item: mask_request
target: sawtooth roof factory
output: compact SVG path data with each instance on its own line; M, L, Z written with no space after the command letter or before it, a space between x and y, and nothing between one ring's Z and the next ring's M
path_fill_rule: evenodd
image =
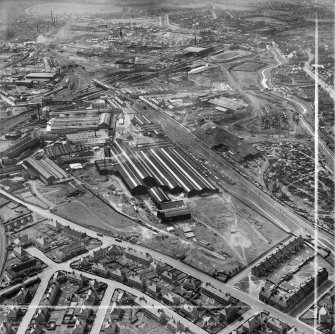
M176 147L148 149L149 150L132 151L121 139L116 139L113 146L110 149L110 156L116 162L113 166L115 171L121 176L133 195L138 195L146 193L149 187L157 186L172 193L178 193L185 192L188 196L192 196L207 192L215 192L219 190L210 182L197 170L197 166ZM161 192L159 196L163 196Z

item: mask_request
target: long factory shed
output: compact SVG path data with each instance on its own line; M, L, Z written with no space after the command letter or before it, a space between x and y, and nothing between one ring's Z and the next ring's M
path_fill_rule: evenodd
M216 192L217 188L202 175L198 170L197 166L179 149L174 147L170 148L158 148L133 152L128 147L121 139L116 139L111 149L111 155L116 161L118 165L117 168L123 179L133 194L144 193L147 191L147 187L157 186L172 193L176 193L185 192L188 196L192 196L206 192Z

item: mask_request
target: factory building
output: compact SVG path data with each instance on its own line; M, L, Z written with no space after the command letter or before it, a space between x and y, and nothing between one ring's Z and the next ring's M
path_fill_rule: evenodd
M40 142L40 139L36 137L30 136L26 136L17 142L7 150L4 152L4 156L6 156L9 158L15 158L22 153L28 149L30 149L38 146Z
M93 146L98 146L103 145L109 140L109 136L105 130L100 130L96 131L89 131L70 134L66 134L67 141L72 144L77 145L88 147Z
M56 75L56 73L52 72L40 72L38 73L31 73L26 75L26 79L29 80L36 80L42 82L46 82L50 81L54 79Z
M148 124L152 124L152 123L146 116L138 114L137 114L133 117L132 122L135 125L139 124L138 125L142 126Z
M111 118L111 113L103 113L100 115L98 127L100 129L108 129L110 128Z
M216 192L217 190L198 170L195 164L177 148L159 148L133 152L126 146L122 140L116 139L113 146L110 150L111 152L111 157L115 159L118 164L116 168L121 175L129 189L133 194L135 189L145 192L147 187L157 186L172 193L186 192L188 196L192 196L206 192Z
M70 179L67 173L51 160L48 158L38 158L40 159L30 157L24 161L23 166L32 177L40 178L44 183L48 185L67 181Z
M84 131L104 129L109 129L110 127L112 115L110 112L100 112L102 111L91 109L93 110L73 110L61 112L54 112L50 113L50 120L48 124L47 130L53 133L59 133L63 134L79 132L80 131Z
M165 191L160 188L156 187L153 187L148 190L148 192L149 194L155 203L158 207L159 208L161 208L161 203L171 201L168 195Z
M179 207L162 210L159 210L157 213L157 217L161 219L162 219L163 222L169 222L177 220L191 219L191 213L187 206L183 206L185 207Z

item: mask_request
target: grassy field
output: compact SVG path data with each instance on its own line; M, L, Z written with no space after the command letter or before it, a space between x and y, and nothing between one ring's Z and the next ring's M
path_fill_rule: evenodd
M253 86L259 87L258 81L258 77L257 73L253 72L238 71L234 71L233 74L237 79L240 83L242 87L247 88Z
M68 218L79 224L83 224L92 228L96 227L115 232L137 232L137 225L132 220L125 217L112 209L90 193L85 193L84 195L68 203L58 206L55 213Z

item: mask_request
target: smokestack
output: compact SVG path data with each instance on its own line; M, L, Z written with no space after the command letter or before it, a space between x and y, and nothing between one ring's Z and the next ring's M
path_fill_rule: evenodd
M37 22L36 27L36 31L38 34L39 30L39 27Z
M53 13L51 9L51 24L53 24Z

